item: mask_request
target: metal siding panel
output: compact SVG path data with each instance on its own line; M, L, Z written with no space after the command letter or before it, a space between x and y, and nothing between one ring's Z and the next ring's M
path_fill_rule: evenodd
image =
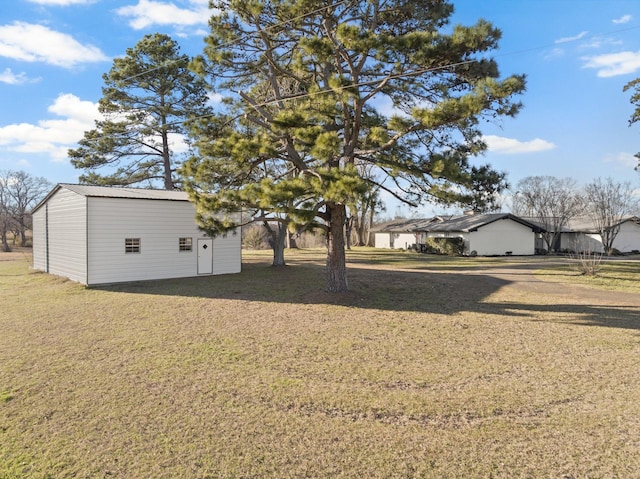
M206 237L197 227L195 220L195 208L190 202L154 200L92 197L88 232L90 284L97 284L143 280L197 276L197 238ZM214 252L214 274L225 272L240 272L240 235L229 235L229 252L221 253L228 256L216 272L216 261ZM128 253L124 252L124 238L141 238L141 253ZM180 237L193 237L193 250L189 252L180 252L178 247Z
M33 268L42 271L46 271L46 208L41 208L33 214L32 221L33 246L32 250L33 252Z
M219 236L214 239L213 244L214 251L213 256L213 275L222 274L239 273L241 269L241 234L239 229L238 231L229 233L225 236Z
M85 198L63 188L55 193L48 201L46 207L48 214L48 257L49 265L48 272L55 275L63 276L86 285L86 207Z

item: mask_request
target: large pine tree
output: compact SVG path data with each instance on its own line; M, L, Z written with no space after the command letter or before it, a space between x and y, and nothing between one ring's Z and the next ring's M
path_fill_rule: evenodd
M103 76L105 84L102 90L103 96L99 102L99 111L105 118L96 122L96 128L86 132L77 149L68 150L71 162L76 168L84 170L79 181L90 184L126 186L139 184L167 189L175 189L179 178L175 172L181 162L179 156L172 149L172 142L184 142L187 119L212 113L208 103L208 94L204 80L189 70L188 66L191 60L188 56L180 53L179 45L168 36L163 34L146 35L134 48L128 48L124 57L115 59L111 70Z
M220 14L213 17L204 57L195 64L214 79L215 89L228 97L229 109L210 122L201 123L194 132L198 155L185 164L184 172L187 189L198 206L201 223L215 233L234 226L234 222L217 219L210 214L249 205L284 214L294 222L316 221L326 229L328 243L327 266L327 291L342 292L347 290L344 229L347 205L374 186L383 189L412 206L427 198L448 203L472 203L482 196L472 191L479 184L492 193L505 187L504 173L472 165L470 159L485 150L478 124L484 119L516 114L520 106L512 97L524 91L524 77L517 75L500 79L497 64L488 54L497 47L501 32L484 19L469 27L448 25L454 7L444 0L381 0L329 2L317 0L221 0L212 2ZM370 165L376 176L362 177L358 165ZM380 108L384 103L393 105L393 111Z

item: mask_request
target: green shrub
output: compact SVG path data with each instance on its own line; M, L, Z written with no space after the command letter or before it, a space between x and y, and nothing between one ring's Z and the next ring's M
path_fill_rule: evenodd
M465 249L465 243L463 238L459 237L455 237L451 238L426 238L426 244L427 252L431 253L440 254L451 256L463 256Z

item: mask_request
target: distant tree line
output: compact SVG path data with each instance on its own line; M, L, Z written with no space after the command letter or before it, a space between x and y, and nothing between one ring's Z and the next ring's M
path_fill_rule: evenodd
M44 197L51 187L50 183L44 178L33 176L23 171L0 171L0 240L2 251L7 252L12 251L8 240L9 234L13 235L13 245L18 238L21 246L27 246L27 230L31 229L31 209Z
M530 176L519 181L512 196L512 212L519 216L536 218L546 231L541 234L549 252L557 248L559 235L572 219L582 216L589 218L596 231L601 237L604 250L608 255L612 252L615 239L619 232L622 220L629 215L639 214L639 199L634 194L633 188L630 182L617 182L610 178L597 178L582 188L578 188L576 180L569 178L558 178L551 176Z

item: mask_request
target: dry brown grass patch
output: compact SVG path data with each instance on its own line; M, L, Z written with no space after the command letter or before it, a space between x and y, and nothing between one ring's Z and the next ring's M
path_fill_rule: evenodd
M241 275L126 284L92 289L31 271L21 262L0 263L0 474L1 478L132 477L176 478L421 477L631 477L640 467L640 382L637 375L639 304L622 307L580 299L573 302L522 290L507 279L462 267L455 260L430 262L424 257L385 253L354 252L350 264L351 293L337 297L324 294L323 252L304 251L288 256L291 266L271 269L269 254L246 255ZM496 259L484 263L483 268L502 264Z

